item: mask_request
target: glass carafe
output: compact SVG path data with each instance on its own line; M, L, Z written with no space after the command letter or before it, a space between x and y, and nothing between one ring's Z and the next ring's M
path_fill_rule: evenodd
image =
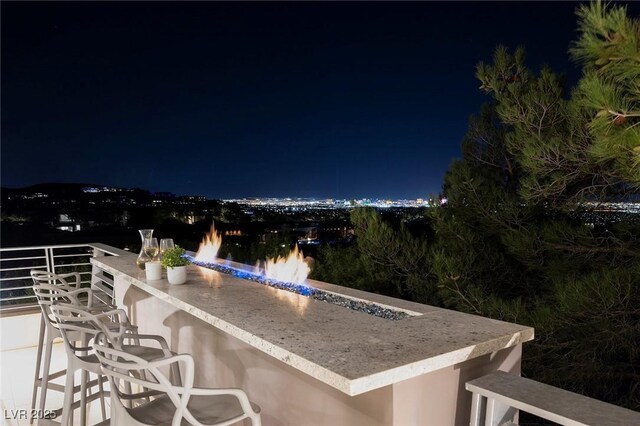
M142 241L140 252L138 257L136 263L139 268L143 270L145 269L145 263L152 260L145 252L144 245L145 239L152 238L153 229L140 229L139 232L141 236L141 243Z

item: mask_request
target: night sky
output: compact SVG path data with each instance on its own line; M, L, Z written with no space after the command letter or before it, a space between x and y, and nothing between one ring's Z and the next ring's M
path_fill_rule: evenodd
M479 92L473 66L480 60L489 61L496 45L526 45L531 68L546 63L575 80L580 73L565 52L576 34L575 3L458 3L212 3L124 2L64 3L2 2L2 106L1 185L12 187L48 182L83 182L223 198L252 196L353 198L358 197L416 198L440 191L444 173L453 158L460 156L460 143L469 118L488 98Z

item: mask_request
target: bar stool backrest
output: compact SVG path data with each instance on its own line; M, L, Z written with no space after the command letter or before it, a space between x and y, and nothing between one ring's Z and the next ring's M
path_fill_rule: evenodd
M141 398L151 394L155 396L159 394L167 395L176 408L172 423L172 425L180 425L183 418L189 418L190 424L201 425L186 409L189 400L194 378L194 365L192 357L186 354L181 354L150 361L145 360L137 356L115 348L110 343L106 333L99 333L94 340L93 348L102 366L102 371L109 379L111 389L115 389L116 398L112 398L113 415L120 421L130 424L145 425L131 415L123 403L131 400ZM177 362L181 367L183 387L174 386L162 370L168 367ZM122 389L140 389L140 388L154 391L156 392L128 393Z
M68 356L85 356L88 352L92 352L93 348L89 346L76 346L77 336L81 336L81 341L86 342L102 331L102 327L97 327L93 320L98 316L91 314L76 304L60 303L60 301L54 301L49 307L55 320L57 326L60 331L63 338Z
M57 329L57 323L55 318L51 311L51 306L55 303L65 303L80 307L90 307L91 301L91 290L87 288L78 288L69 285L63 281L59 284L53 284L38 282L34 277L34 282L33 289L46 322L48 326L52 326ZM85 302L83 295L87 298Z
M57 274L52 272L34 269L29 272L35 284L36 280L41 283L44 282L51 284L55 284L59 283L65 285L80 288L81 284L81 277L80 273L76 272L67 273L63 274ZM73 283L71 283L71 278L73 278Z
M56 287L49 287L47 292L39 292L44 297L39 297L38 293L35 294L41 307L50 305L51 303L48 296L49 293L55 293L55 288L66 291L73 291L81 288L80 277L80 273L56 274L51 272L39 270L31 270L30 273L34 286L45 285L54 286ZM46 307L42 312L46 311L45 315L52 319L50 311ZM73 283L70 282L70 278L74 278Z
M93 313L87 310L83 305L75 303L63 303L59 300L55 300L49 307L53 315L58 327L61 331L64 339L65 335L82 333L88 340L94 337L99 333L104 333L109 337L110 341L115 342L119 346L121 345L125 335L130 328L126 314L123 309L115 309L111 311L101 311L97 313ZM66 340L65 341L71 351L77 352L78 350L70 341ZM86 351L93 349L91 348L81 348Z
M109 378L111 389L117 389L112 395L117 395L112 400L112 420L115 424L144 425L148 424L133 416L123 403L127 400L144 397L152 391L154 396L159 392L167 396L175 408L172 420L172 426L181 426L185 421L194 426L205 426L194 417L187 406L192 395L209 396L231 395L237 399L242 410L235 418L225 420L214 425L229 425L247 418L251 419L252 424L256 426L261 425L259 410L255 412L245 393L240 389L205 389L193 387L194 377L194 360L189 354L180 354L158 359L146 360L127 352L117 349L110 345L107 337L103 332L95 337L93 346L96 354L101 364L103 373ZM176 362L183 374L182 386L173 385L165 372ZM125 389L141 388L148 391L136 394L126 394L120 390Z

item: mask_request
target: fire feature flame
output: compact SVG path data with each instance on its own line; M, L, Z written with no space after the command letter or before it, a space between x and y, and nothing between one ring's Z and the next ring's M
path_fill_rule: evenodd
M217 260L217 256L222 243L222 239L220 234L215 229L215 225L216 224L212 223L209 233L205 234L203 240L200 244L198 251L195 258L197 261L211 263L215 263Z
M210 269L204 268L198 268L203 279L207 281L210 287L218 287L222 282L222 277L220 273L216 271Z
M287 291L282 291L268 286L269 291L279 300L287 302L295 311L298 315L303 316L308 306L311 299L305 296Z
M295 247L286 258L279 255L277 259L267 258L265 264L265 275L267 278L285 282L289 282L299 284L303 284L307 277L311 271L308 261L304 257L302 251L299 251L297 244Z

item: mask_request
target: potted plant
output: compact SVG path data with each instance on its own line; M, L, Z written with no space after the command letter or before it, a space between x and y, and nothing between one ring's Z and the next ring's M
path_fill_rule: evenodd
M167 271L167 277L170 284L176 285L185 283L187 278L186 267L190 262L184 256L186 252L184 249L176 245L175 248L166 249L162 256L162 265L166 267Z

